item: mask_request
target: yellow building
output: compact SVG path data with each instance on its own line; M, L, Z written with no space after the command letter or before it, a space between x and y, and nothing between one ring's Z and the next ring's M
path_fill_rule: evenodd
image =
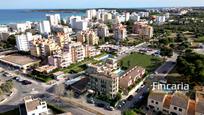
M49 38L50 39L37 39L32 41L30 46L31 48L30 52L31 54L32 55L38 57L50 56L53 52L54 51L61 49L60 46L57 45L54 40Z

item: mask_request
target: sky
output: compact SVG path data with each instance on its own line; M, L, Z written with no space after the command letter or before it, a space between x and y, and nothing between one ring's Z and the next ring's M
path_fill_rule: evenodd
M66 9L77 8L134 8L161 7L173 7L192 6L204 6L204 0L0 0L0 9L57 9L62 8Z

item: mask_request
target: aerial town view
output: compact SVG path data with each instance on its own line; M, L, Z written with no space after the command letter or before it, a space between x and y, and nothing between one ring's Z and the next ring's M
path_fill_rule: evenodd
M0 115L204 115L204 0L199 0L100 0L29 0L2 0L0 4Z

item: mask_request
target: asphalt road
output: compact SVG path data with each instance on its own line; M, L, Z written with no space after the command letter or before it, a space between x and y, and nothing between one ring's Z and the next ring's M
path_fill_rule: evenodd
M0 104L0 113L11 110L19 106L19 104L23 103L23 97L28 96L34 96L40 93L45 94L47 93L46 90L48 87L48 86L44 84L28 78L23 76L19 76L21 79L26 80L32 81L32 84L28 85L23 85L19 82L15 80L13 80L14 86L17 90L16 94L15 94L6 101L4 103ZM73 113L73 115L94 115L93 113L89 112L78 107L76 107L68 103L64 103L62 100L62 102L64 106L62 106L65 110ZM51 98L44 101L49 101L47 102L57 106L61 104L55 102L53 98ZM13 77L4 77L1 75L0 74L0 78L6 80L8 80L12 78Z

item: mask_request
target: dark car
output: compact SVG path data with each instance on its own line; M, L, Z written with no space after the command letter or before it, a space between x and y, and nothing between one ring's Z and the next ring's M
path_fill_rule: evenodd
M132 95L131 95L126 99L129 101L131 101L132 100L134 96Z
M27 80L23 80L22 83L24 85L29 85L33 83Z
M104 107L106 105L102 103L97 103L96 106L100 107Z

